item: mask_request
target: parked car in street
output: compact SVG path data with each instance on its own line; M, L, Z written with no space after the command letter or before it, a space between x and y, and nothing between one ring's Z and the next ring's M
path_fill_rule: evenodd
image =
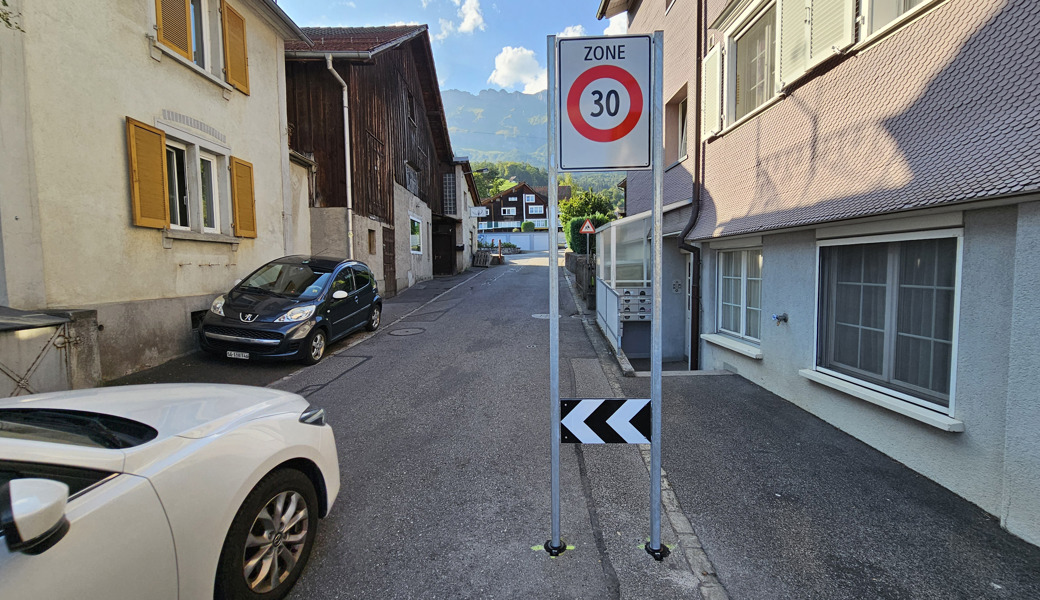
M323 409L311 407L301 395L265 388L208 384L170 384L103 388L0 399L0 551L0 589L4 598L73 598L82 599L283 598L298 579L311 553L320 517L327 516L340 488L338 458L332 429L326 424Z
M321 256L287 256L265 264L236 285L226 294L216 297L200 326L199 337L202 348L208 352L236 359L298 359L307 364L316 364L324 356L327 345L363 328L373 332L379 327L382 303L375 278L368 266L361 262Z

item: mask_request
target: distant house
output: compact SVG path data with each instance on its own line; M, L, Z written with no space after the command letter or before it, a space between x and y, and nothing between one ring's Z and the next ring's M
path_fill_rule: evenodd
M484 201L480 204L488 208L488 216L480 218L479 227L480 232L510 232L514 229L520 229L523 221L533 222L535 230L549 230L548 213L548 187L534 187L522 182ZM558 201L569 198L571 193L571 186L558 186Z
M75 308L96 311L96 341L81 337L70 352L96 354L101 379L109 379L183 355L193 348L191 313L206 311L216 294L269 259L310 249L309 232L290 223L301 207L293 205L284 99L283 44L287 39L305 47L309 40L273 0L122 0L118 2L21 3L23 33L0 27L0 127L2 131L0 265L0 304L23 309ZM184 598L200 594L182 589Z
M286 44L287 111L293 150L316 161L318 169L311 201L312 248L315 253L342 255L364 261L372 268L384 293L389 296L439 272L450 272L457 260L453 246L458 245L459 167L452 153L426 25L412 26L348 28L303 28L315 45L291 41ZM435 269L435 245L443 252Z

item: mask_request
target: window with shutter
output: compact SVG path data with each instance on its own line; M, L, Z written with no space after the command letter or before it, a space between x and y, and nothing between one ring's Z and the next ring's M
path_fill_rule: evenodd
M809 48L809 68L819 63L850 46L853 42L853 37L855 14L854 0L808 0L810 8Z
M717 45L709 51L703 60L702 79L702 117L701 139L708 139L721 130L722 106L722 57L721 46Z
M779 66L779 79L777 87L782 88L795 80L806 70L807 58L806 37L808 11L805 0L778 0L780 57Z
M221 5L224 41L225 67L225 78L227 82L243 93L249 94L249 85L248 62L246 39L246 27L244 18L227 3L222 1Z
M167 194L166 151L165 133L160 130L126 116L129 161L131 174L131 190L133 222L136 226L164 229L169 222Z
M191 7L190 0L156 0L156 6L158 41L189 60L193 60L192 47Z
M253 176L253 164L231 156L232 200L234 234L240 237L257 238L257 233Z

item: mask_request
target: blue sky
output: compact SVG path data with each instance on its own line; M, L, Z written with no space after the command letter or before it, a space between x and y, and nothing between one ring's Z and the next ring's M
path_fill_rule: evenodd
M277 0L280 6L299 26L353 27L401 24L429 24L437 72L442 89L460 89L474 93L487 88L534 93L545 89L546 35L596 35L624 33L627 20L624 14L612 20L596 21L595 14L599 4L598 0Z

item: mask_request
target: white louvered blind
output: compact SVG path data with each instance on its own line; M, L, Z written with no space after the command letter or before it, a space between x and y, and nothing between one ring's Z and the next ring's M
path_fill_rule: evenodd
M853 27L855 16L854 0L808 0L810 5L809 62L808 66L812 66L833 55L836 51L843 50L853 43Z
M715 133L721 130L722 112L722 53L720 44L708 51L703 61L702 68L702 117L701 140L709 138Z
M777 0L778 10L780 57L778 73L778 89L792 82L806 70L807 62L807 48L806 39L808 26L807 19L809 13L806 4L806 0Z

